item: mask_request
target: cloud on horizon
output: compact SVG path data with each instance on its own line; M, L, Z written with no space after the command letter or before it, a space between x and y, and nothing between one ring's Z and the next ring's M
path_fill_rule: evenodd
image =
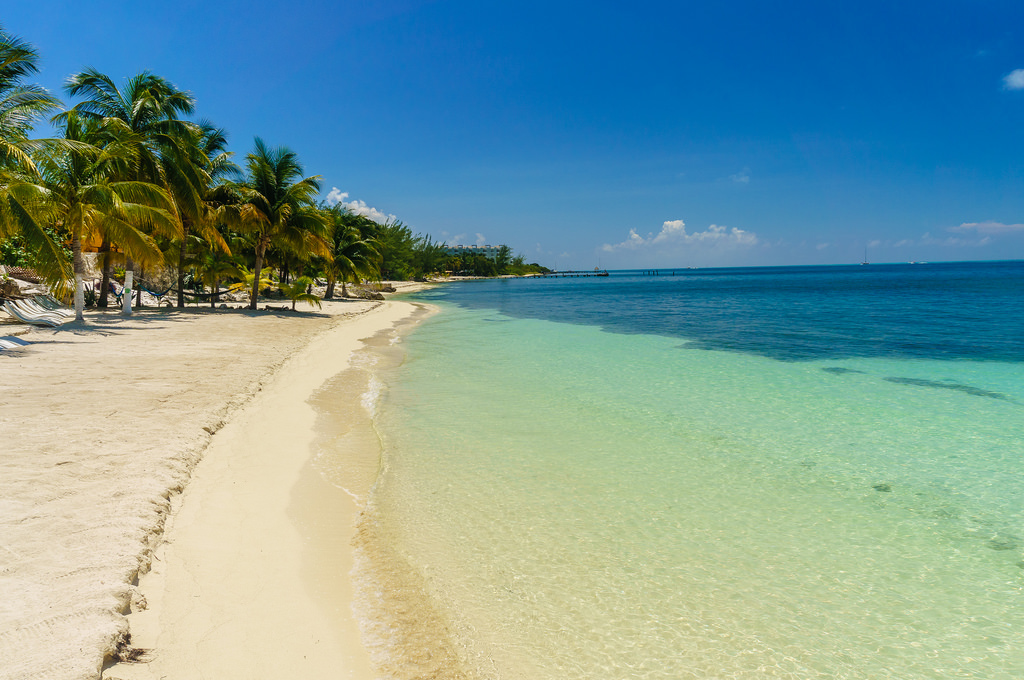
M923 235L919 242L920 245L929 245L953 247L984 247L992 242L992 237L987 235L979 239L970 239L951 236L944 238L939 238L933 237L929 231Z
M947 228L947 231L960 233L995 234L1003 234L1017 232L1024 232L1024 224L1008 224L992 221L986 221L977 223L964 223L958 226ZM1024 75L1024 69L1020 72Z
M1008 90L1024 90L1024 69L1016 69L1003 78L1003 89Z
M601 249L608 253L629 250L645 250L649 249L668 250L689 246L707 248L729 248L753 246L760 242L756 234L739 229L711 224L706 231L696 232L688 232L683 220L664 221L661 231L657 234L648 233L647 237L643 237L634 229L630 229L628 239L618 244L604 244Z
M386 214L379 210L369 206L362 200L345 201L349 196L349 192L341 192L337 187L333 187L325 199L328 205L333 206L340 203L344 207L354 214L366 217L381 224L397 219L395 215L391 214Z

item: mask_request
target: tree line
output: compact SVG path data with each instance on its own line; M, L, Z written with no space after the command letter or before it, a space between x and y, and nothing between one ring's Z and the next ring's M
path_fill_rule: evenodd
M98 291L90 291L99 306L107 306L117 272L130 272L151 284L157 271L175 273L165 293L172 292L179 307L206 289L212 305L225 285L248 290L252 310L261 291L272 286L306 299L314 277L327 281L325 297L334 297L338 283L346 296L348 284L369 280L403 280L443 273L485 276L543 271L503 247L496 258L447 255L445 247L393 218L382 224L344 208L320 201L321 176L306 174L296 154L286 146L271 147L258 137L240 166L228 150L227 133L207 120L194 119L196 104L192 94L145 70L119 84L106 74L88 68L69 77L63 90L75 103L68 108L59 98L27 79L38 72L39 54L32 45L0 28L0 264L33 267L57 295L74 298L77 318L81 318L87 292L85 250L98 251L102 276ZM54 138L34 139L34 126L47 117L57 133Z

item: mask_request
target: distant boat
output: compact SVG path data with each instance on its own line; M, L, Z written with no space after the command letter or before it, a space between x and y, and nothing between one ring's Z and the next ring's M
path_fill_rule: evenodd
M867 259L867 249L865 246L864 253L864 258L862 262L859 264L864 265L868 265L869 263Z

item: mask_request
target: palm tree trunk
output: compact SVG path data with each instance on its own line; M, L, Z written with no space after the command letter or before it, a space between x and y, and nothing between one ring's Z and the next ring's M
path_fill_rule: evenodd
M256 310L259 291L260 277L262 267L265 248L262 238L257 244L256 251L256 257L254 269L254 278L249 309Z
M75 277L75 292L74 297L75 317L76 321L82 321L84 318L84 291L83 278L85 270L84 258L81 251L81 242L80 235L77 230L74 230L71 245L73 257L73 269Z
M100 295L97 303L97 307L104 308L108 307L108 298L110 282L110 243L108 239L104 238L101 244L100 251L102 266L102 274Z
M185 304L184 299L184 276L187 244L187 240L189 233L189 225L183 221L183 233L180 245L179 251L177 291L177 308L184 308Z
M144 273L144 268L140 267L139 272L138 282L136 292L136 308L142 308L142 277Z
M342 297L347 299L348 295L346 281L345 279L342 279Z
M210 302L211 300L211 308L214 309L216 308L216 302L218 295L211 295ZM213 283L212 288L212 292L216 292L219 288L219 279L215 279Z
M326 289L324 299L332 299L334 295L335 287L335 282L333 279L329 279L327 288Z

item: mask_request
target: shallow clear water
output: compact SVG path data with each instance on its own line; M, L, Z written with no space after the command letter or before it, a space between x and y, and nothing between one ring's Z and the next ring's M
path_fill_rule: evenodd
M392 677L497 678L1024 678L1024 373L1021 313L1024 270L1020 263L890 268L872 279L855 268L736 270L655 278L629 275L584 280L484 282L447 286L421 297L443 307L404 340L405 364L378 375L386 387L375 411L385 464L362 525L362 614Z

